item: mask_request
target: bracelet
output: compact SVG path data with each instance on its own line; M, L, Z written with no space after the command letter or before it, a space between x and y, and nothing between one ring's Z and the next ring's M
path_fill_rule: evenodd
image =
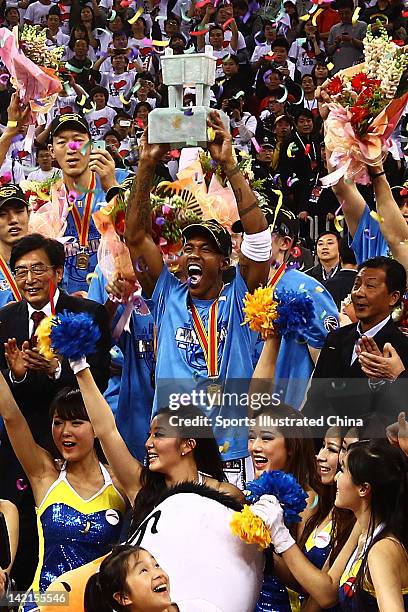
M13 120L9 120L6 125L7 128L16 128L18 125L18 121Z
M237 164L229 171L224 170L224 172L227 178L230 178L239 172L240 172L240 169L238 165Z
M385 175L385 171L381 171L381 172L374 174L370 174L370 178L373 180L380 176Z

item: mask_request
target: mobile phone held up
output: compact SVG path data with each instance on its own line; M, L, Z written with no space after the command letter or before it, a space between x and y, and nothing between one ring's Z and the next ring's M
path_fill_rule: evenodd
M105 141L101 140L100 140L92 143L92 149L95 150L104 150L106 149L106 145Z

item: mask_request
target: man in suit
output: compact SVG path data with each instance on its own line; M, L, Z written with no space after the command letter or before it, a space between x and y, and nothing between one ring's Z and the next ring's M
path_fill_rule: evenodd
M340 238L338 234L332 231L324 231L319 236L316 243L316 253L318 261L318 264L305 272L307 274L326 286L326 282L337 274L340 268L339 253L339 244Z
M340 240L339 250L340 264L340 270L323 283L326 288L331 294L339 310L341 306L341 302L350 294L357 274L357 267L355 255L351 248L347 245L348 239L345 237Z
M48 416L50 405L58 391L65 387L77 387L76 380L66 359L61 363L56 359L48 360L41 356L36 348L35 331L41 319L52 314L54 304L56 313L66 310L79 313L86 312L90 313L100 328L101 336L97 344L95 353L87 357L97 384L102 391L106 388L109 374L110 354L110 338L108 317L104 307L92 301L67 295L57 288L63 277L65 256L63 245L57 241L45 238L39 234L32 234L24 237L13 246L9 263L22 299L0 309L0 366L18 404L25 417L38 444L49 450L53 450L50 424ZM19 508L24 538L20 537L26 557L16 561L15 572L19 582L19 588L26 588L32 577L31 570L35 567L36 555L28 541L36 531L35 525L34 504L27 479L11 448L7 435L3 431L0 448L0 497L13 501Z
M352 425L344 419L349 418L362 420L356 425L362 427L368 437L385 436L385 426L395 421L398 414L405 406L404 386L408 370L408 339L398 329L391 319L392 310L397 305L406 289L407 276L404 267L395 260L380 256L360 263L351 296L358 322L335 330L329 333L319 356L303 410L303 415L314 418L323 416L324 423L318 434L324 433L328 426L337 424L346 428Z

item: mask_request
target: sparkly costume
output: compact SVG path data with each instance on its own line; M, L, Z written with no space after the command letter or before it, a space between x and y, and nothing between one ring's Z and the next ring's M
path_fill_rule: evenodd
M39 561L30 592L44 592L52 581L63 573L87 563L110 551L113 545L118 542L121 530L122 520L125 509L125 502L113 484L110 476L103 464L99 464L104 478L104 484L101 489L86 501L76 492L67 480L65 463L58 478L52 485L40 505L36 510L39 539ZM36 609L36 605L28 600L21 606L24 612Z
M354 586L358 572L362 562L362 555L358 556L358 551L356 550L350 559L340 579L339 596L340 610L346 612L358 612L363 609L366 612L378 612L378 607L374 587L366 580L363 581L363 590L358 597L355 592ZM408 586L402 590L404 608L405 612L408 612Z

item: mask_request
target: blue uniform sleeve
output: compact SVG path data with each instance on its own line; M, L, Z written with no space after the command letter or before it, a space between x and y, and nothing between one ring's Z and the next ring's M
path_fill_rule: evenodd
M166 265L163 265L162 271L158 279L153 293L151 299L151 312L156 325L160 326L163 315L165 311L170 292L179 287L181 283L168 269Z
M95 276L92 277L91 283L89 287L88 294L87 298L97 302L101 304L105 304L106 300L108 299L108 295L105 289L107 282L100 269L98 264L94 272Z
M305 288L310 296L312 297L315 309L315 314L311 323L308 328L302 331L302 335L309 346L316 349L320 349L323 345L328 332L338 328L339 324L338 319L338 311L335 303L330 293L317 281L311 277L307 278L311 280L306 284Z
M350 244L350 246L356 255L357 264L360 264L364 261L370 258L380 256L387 256L389 251L389 247L381 232L379 223L374 218L370 216L370 209L366 203L365 211L361 217L355 234Z

